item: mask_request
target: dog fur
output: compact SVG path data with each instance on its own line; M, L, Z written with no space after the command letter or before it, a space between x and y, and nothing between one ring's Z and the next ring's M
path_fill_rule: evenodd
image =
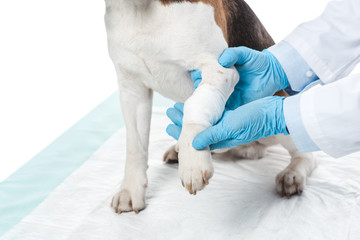
M197 151L191 147L192 140L200 132L220 118L226 102L239 78L236 68L224 68L218 64L218 59L223 50L230 46L245 46L260 50L267 48L275 43L247 4L241 0L106 0L106 12L105 19L108 38L109 54L114 64L118 79L121 103L127 131L127 145L125 175L119 191L113 198L111 205L117 213L132 211L138 212L145 207L145 190L147 186L147 162L153 91L157 91L164 96L179 102L185 102L183 129L177 146L179 153L175 152L174 146L164 154L164 161L179 160L179 175L184 187L191 193L195 194L207 185L214 172L209 149ZM279 194L289 196L295 193L301 194L308 176L317 165L312 155L299 153L289 136L278 135L229 150L238 157L259 158L263 156L267 146L280 142L291 154L291 164L276 177L276 187ZM189 72L199 68L203 74L203 81L195 93ZM206 102L211 100L213 104Z

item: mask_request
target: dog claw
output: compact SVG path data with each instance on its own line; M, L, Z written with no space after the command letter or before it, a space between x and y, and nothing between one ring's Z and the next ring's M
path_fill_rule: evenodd
M302 194L302 190L298 189L297 192L297 193L300 197Z

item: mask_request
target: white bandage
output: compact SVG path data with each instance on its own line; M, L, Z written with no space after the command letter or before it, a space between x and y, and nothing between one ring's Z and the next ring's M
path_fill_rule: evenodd
M198 88L190 98L185 102L183 124L189 124L193 123L202 125L207 128L214 125L221 117L223 113L227 98L223 92L217 88L211 85L207 84L201 84Z

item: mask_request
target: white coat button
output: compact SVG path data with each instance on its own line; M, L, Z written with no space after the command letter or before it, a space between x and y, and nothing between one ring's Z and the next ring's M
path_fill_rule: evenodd
M315 74L311 71L307 71L306 74L306 76L310 78L311 77Z

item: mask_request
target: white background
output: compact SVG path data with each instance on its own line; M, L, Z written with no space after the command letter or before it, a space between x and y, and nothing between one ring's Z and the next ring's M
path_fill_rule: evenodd
M117 90L116 79L113 67L107 53L105 28L103 23L104 5L104 0L64 0L60 1L48 0L16 0L16 1L0 1L0 181L4 179L50 143L112 93ZM321 13L328 0L248 0L248 2L277 43L294 29L301 22L313 19Z

